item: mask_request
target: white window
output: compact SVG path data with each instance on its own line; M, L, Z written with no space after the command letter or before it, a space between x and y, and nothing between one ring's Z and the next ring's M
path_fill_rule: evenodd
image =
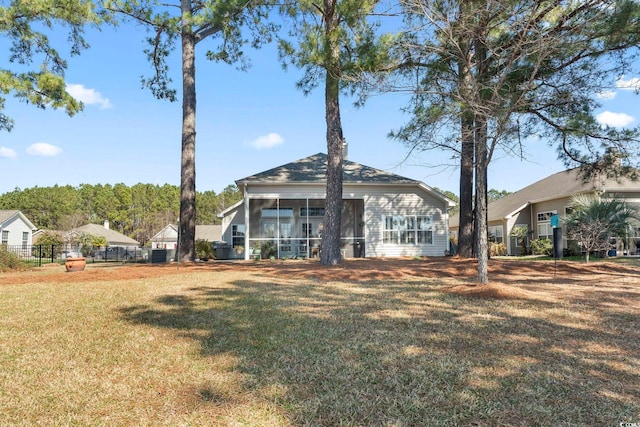
M393 215L393 216L383 216L383 242L393 244L433 244L433 225L432 218L428 216L413 216Z
M537 229L537 237L540 239L552 239L553 235L553 230L550 222L552 216L557 214L557 211L549 211L547 212L543 212L537 213L537 222L538 220Z
M22 245L23 249L26 249L28 244L28 240L29 234L28 232L23 232L22 235Z
M8 230L3 230L2 232L2 236L1 241L0 243L4 245L8 245L9 232Z
M276 221L274 220L262 220L261 223L261 236L259 237L266 238L275 238L276 236Z
M553 229L551 226L550 222L546 222L548 223L538 223L537 228L537 232L539 240L540 239L550 239L550 241L553 237Z
M281 218L293 218L293 208L262 208L261 215L262 218L277 218L278 216Z
M546 212L542 212L537 214L537 221L540 222L549 222L552 216L558 213L556 212L558 211L550 211Z
M301 207L300 210L300 216L303 218L308 216L309 217L323 217L325 212L325 208L323 207Z
M490 226L489 228L488 226L489 237L489 241L491 242L500 243L504 243L503 226Z
M418 243L424 243L433 244L433 224L432 217L426 216L417 216L417 229Z

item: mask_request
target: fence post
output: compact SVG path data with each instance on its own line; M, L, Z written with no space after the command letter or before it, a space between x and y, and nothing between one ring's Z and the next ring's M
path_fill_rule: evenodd
M54 263L55 259L55 245L51 245L51 263Z
M38 255L38 267L41 267L42 265L42 244L38 245L38 250L39 248Z

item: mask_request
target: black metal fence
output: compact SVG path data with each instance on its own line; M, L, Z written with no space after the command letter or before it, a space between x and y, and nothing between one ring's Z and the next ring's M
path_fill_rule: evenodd
M128 247L110 246L73 248L66 245L4 245L3 248L12 253L22 260L35 266L39 266L50 263L63 263L67 258L80 257L85 257L88 263L111 262L146 262L149 258L150 254L150 250L136 247Z

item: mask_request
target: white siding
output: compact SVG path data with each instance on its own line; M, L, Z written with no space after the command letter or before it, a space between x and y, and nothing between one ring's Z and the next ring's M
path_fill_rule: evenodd
M416 187L410 188L397 186L399 187L382 187L370 190L364 198L365 204L365 227L366 245L365 249L367 257L420 256L444 256L449 249L448 216L445 202ZM433 220L433 244L384 244L383 239L383 218L387 215L416 215L431 216Z
M170 226L166 226L165 228L158 233L151 239L152 245L152 249L176 249L177 247L178 234L177 230Z
M27 233L27 245L32 245L32 236L33 230L22 219L20 215L16 215L11 218L3 223L0 227L0 238L3 231L8 231L8 239L7 244L10 246L17 246L23 244L23 233Z

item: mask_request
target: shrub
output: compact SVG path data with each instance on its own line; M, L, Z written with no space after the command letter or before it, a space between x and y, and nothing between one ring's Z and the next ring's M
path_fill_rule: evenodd
M64 240L62 236L58 233L50 231L45 231L42 236L38 239L37 244L33 249L33 256L41 256L45 258L59 257L62 253L64 246ZM41 249L37 248L39 245Z
M276 247L274 243L270 241L265 241L261 246L261 253L262 259L268 259L275 258L276 252Z
M539 255L553 256L553 242L549 239L533 239L530 244L532 254Z
M27 270L27 264L20 259L18 255L8 250L6 246L0 244L0 271L5 272L13 270Z
M489 253L491 257L499 256L503 256L507 255L507 248L505 244L503 243L490 242L489 245Z
M212 245L209 241L202 239L195 240L196 257L201 260L205 261L211 258L214 259L215 257L214 251Z

